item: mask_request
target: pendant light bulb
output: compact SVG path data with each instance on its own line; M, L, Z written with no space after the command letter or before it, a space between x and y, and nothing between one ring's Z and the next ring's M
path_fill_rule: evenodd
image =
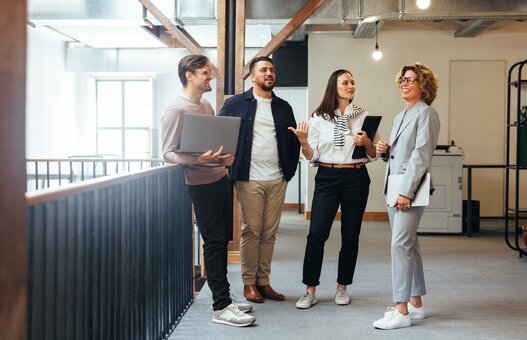
M377 20L375 23L375 37L376 41L375 48L374 52L372 54L372 58L377 61L381 59L382 59L382 53L379 48L378 43L378 32L377 28L378 22Z
M430 5L430 0L417 0L416 3L417 7L421 9L427 9Z
M377 43L374 51L372 54L372 58L377 61L382 59L382 53L379 49Z

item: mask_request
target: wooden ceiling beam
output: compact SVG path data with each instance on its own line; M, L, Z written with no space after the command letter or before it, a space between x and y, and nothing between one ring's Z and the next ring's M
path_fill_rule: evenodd
M315 12L326 0L310 0L289 22L282 30L269 41L267 45L262 48L253 58L253 59L260 56L269 56L275 51ZM249 70L250 60L245 66L243 70L243 79L246 79L249 75Z
M150 0L137 0L167 29L167 32L171 35L193 54L198 55L202 55L201 46L194 41L190 39L175 26Z
M176 27L155 5L149 0L138 0L166 29L168 33L172 35L172 37L182 44L182 46L188 49L192 54L197 55L203 55L201 50L201 46L183 29ZM213 73L217 76L218 72L216 66L211 63L213 69Z
M167 33L166 29L162 26L154 26L153 28L148 26L142 26L143 29L168 47L173 48L184 48L184 46L177 40L171 35Z

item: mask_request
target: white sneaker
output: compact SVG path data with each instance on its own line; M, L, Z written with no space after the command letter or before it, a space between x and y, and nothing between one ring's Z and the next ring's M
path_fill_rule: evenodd
M240 310L241 311L245 313L251 312L252 308L252 305L241 301L239 298L232 294L230 296L231 300Z
M403 315L398 312L394 307L388 307L387 311L384 315L384 317L372 323L375 328L388 330L400 328L407 327L411 326L411 320L410 315Z
M337 305L346 305L350 303L351 301L349 297L346 292L346 289L344 288L338 288L335 295L335 299L334 300Z
M426 315L425 313L424 306L422 306L419 308L415 307L410 303L408 303L408 309L411 319L425 319Z
M255 317L248 315L243 312L233 303L232 303L226 307L222 310L214 311L212 321L216 323L229 325L237 327L242 327L250 325L256 321Z
M311 307L313 305L317 303L315 293L312 294L308 292L306 292L306 294L299 299L296 303L296 308L301 309L307 309Z

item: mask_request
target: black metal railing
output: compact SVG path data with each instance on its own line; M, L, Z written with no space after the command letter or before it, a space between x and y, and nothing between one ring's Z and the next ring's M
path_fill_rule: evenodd
M184 187L183 169L172 165L143 171L139 173L97 179L66 188L60 188L49 193L28 194L29 287L28 312L28 339L77 339L123 339L138 340L167 338L193 300L193 260L191 202Z
M27 192L50 188L55 188L66 184L79 182L99 177L146 169L156 167L163 164L163 160L155 158L149 159L130 159L108 158L101 156L94 155L92 156L74 156L67 158L62 158L49 159L45 158L35 159L26 159Z

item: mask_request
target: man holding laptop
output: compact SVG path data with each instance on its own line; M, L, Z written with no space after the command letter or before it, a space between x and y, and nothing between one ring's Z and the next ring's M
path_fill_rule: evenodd
M239 302L230 295L229 284L227 277L227 247L232 229L229 211L230 190L227 177L226 166L231 166L235 157L231 154L222 154L223 146L219 146L216 150L209 150L200 154L179 152L183 127L183 118L186 113L191 113L207 115L214 115L214 111L210 103L202 97L203 93L211 91L210 82L213 78L211 66L207 57L199 55L189 55L182 58L178 66L178 74L183 87L182 94L175 98L168 106L162 120L162 139L164 160L168 163L180 164L185 166L185 180L194 206L194 210L199 230L204 242L204 260L207 271L207 280L213 296L213 322L235 326L248 326L255 321L255 317L245 314L252 309L249 304ZM208 132L202 131L203 136Z
M294 133L288 130L289 127L297 127L291 106L284 100L276 96L272 91L275 81L275 72L272 59L265 57L257 57L250 62L250 77L253 87L244 93L236 95L228 99L220 112L220 116L241 117L241 123L235 160L229 170L230 181L235 182L237 194L240 202L242 221L240 248L242 277L244 285L244 296L249 301L259 303L265 298L275 300L285 300L284 296L273 289L270 284L271 263L275 241L275 237L279 224L288 181L293 177L297 168L300 150L300 144Z

